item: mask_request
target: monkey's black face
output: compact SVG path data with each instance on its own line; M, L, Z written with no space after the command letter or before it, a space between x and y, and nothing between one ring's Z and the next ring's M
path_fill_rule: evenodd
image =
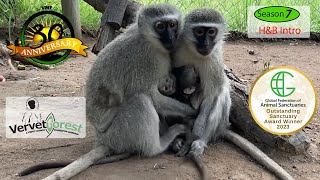
M159 35L159 39L164 47L168 50L170 51L173 50L175 42L176 42L178 34L178 22L175 20L170 20L168 21L162 20L155 22L154 26L155 32Z
M199 53L204 56L209 55L213 49L213 48L215 44L214 40L215 40L217 33L217 28L213 27L210 27L200 26L192 29L193 30L193 34L196 40L195 45Z

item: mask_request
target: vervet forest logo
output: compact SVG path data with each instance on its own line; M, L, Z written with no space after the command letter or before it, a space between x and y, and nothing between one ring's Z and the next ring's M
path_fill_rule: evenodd
M84 138L86 133L85 102L83 97L45 97L33 97L29 98L23 97L8 97L6 100L6 136L9 138Z
M303 129L312 119L316 112L318 100L317 93L311 80L303 72L291 67L283 66L272 68L262 74L257 78L252 87L249 98L249 105L252 116L258 125L265 130L271 133L279 135L291 135Z
M71 54L78 54L84 56L86 56L84 49L89 48L84 45L83 46L81 41L75 37L74 31L72 26L70 22L66 17L59 13L54 11L42 11L33 15L27 19L22 28L20 37L20 41L15 41L19 44L11 44L6 47L12 50L11 55L19 54L21 56L29 58L33 61L37 63L49 65L56 64L64 61Z

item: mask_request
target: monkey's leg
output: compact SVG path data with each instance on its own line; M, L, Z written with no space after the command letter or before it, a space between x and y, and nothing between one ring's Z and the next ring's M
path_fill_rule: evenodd
M155 143L154 147L150 155L153 156L160 154L167 150L170 145L175 139L177 136L186 132L186 128L185 125L180 124L176 124L172 126L171 126L166 133L162 136L160 138L158 143Z
M184 117L194 115L196 114L196 111L188 105L180 102L174 99L163 95L157 91L156 94L157 95L153 98L154 102L154 105L158 113L163 115L165 116Z
M280 166L270 158L263 152L253 144L244 138L230 130L227 130L225 134L225 138L232 143L238 146L261 164L271 171L279 178L285 180L294 180L294 178L289 174Z
M101 133L102 133L106 132L112 123L116 114L118 110L118 108L114 107L109 109L103 114L103 115L99 126L96 126L96 129Z
M169 128L169 126L166 120L168 117L165 117L160 114L159 115L159 121L160 119L159 126L159 132L160 136L164 135Z
M102 146L97 146L89 152L70 164L64 168L63 168L51 175L44 179L45 180L63 180L68 179L76 175L82 171L86 169L97 161L101 159L105 156L106 150L106 148Z
M165 151L175 138L179 135L185 132L185 125L175 125L171 127L165 132L163 136L159 135L160 128L159 127L160 122L158 114L154 106L150 97L144 94L137 94L133 96L127 101L119 107L119 110L116 116L114 121L109 129L106 133L99 137L97 141L107 145L111 149L117 153L127 152L138 153L145 156L154 156L159 154Z

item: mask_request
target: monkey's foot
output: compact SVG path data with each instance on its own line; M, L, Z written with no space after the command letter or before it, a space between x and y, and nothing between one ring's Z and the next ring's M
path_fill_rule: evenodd
M193 142L191 146L191 151L190 149L189 155L191 155L195 157L199 157L199 156L203 155L205 147L206 147L206 143L204 141L200 140L197 140Z
M182 147L180 149L176 154L178 157L186 156L190 149L190 144L186 143L184 143Z
M177 138L177 140L176 138L172 144L172 150L175 154L176 152L176 156L180 157L184 156L189 152L190 146L192 144L188 143L181 138Z
M172 150L174 153L178 153L181 149L182 148L184 143L183 140L184 139L178 138L174 140L172 144Z

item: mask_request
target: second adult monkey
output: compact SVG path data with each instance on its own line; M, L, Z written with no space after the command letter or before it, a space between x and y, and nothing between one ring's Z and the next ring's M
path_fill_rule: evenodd
M194 123L192 135L195 140L191 145L190 156L194 157L198 157L202 155L209 141L215 141L217 138L224 137L244 150L248 153L260 163L264 165L282 179L290 180L294 179L287 172L255 146L245 139L231 131L227 129L231 104L230 89L229 80L224 72L224 65L222 48L224 43L225 23L224 19L221 14L214 10L210 9L196 9L186 15L183 29L178 41L178 47L174 54L174 67L180 67L190 65L194 67L199 74L200 84L199 88L202 92L202 98L200 95L200 112Z
M200 84L195 80L199 78L193 67L188 65L186 66L180 67L177 69L180 74L176 74L176 76L171 75L164 81L159 85L160 92L166 95L171 96L173 95L184 98L179 100L186 102L193 100L190 98L196 98L203 99L200 94L201 93ZM253 144L244 138L239 135L228 129L225 129L224 134L224 138L234 144L238 146L252 157L257 160L258 163L260 163L273 172L279 177L283 179L289 179L292 177L286 173L284 169L271 159L263 152L259 149ZM181 148L185 148L185 143L189 145L188 139L184 140L178 137L173 144L173 151L177 152L181 151ZM186 89L194 89L194 93L185 93L183 90ZM192 123L193 121L187 120L181 122L185 123ZM194 97L196 91L200 92L198 95ZM174 125L174 121L173 123L171 119L170 125ZM176 84L177 82L181 84L178 86ZM188 125L191 130L193 128ZM178 87L183 88L179 90ZM204 167L205 169L205 165L201 165ZM182 120L176 121L178 122Z

